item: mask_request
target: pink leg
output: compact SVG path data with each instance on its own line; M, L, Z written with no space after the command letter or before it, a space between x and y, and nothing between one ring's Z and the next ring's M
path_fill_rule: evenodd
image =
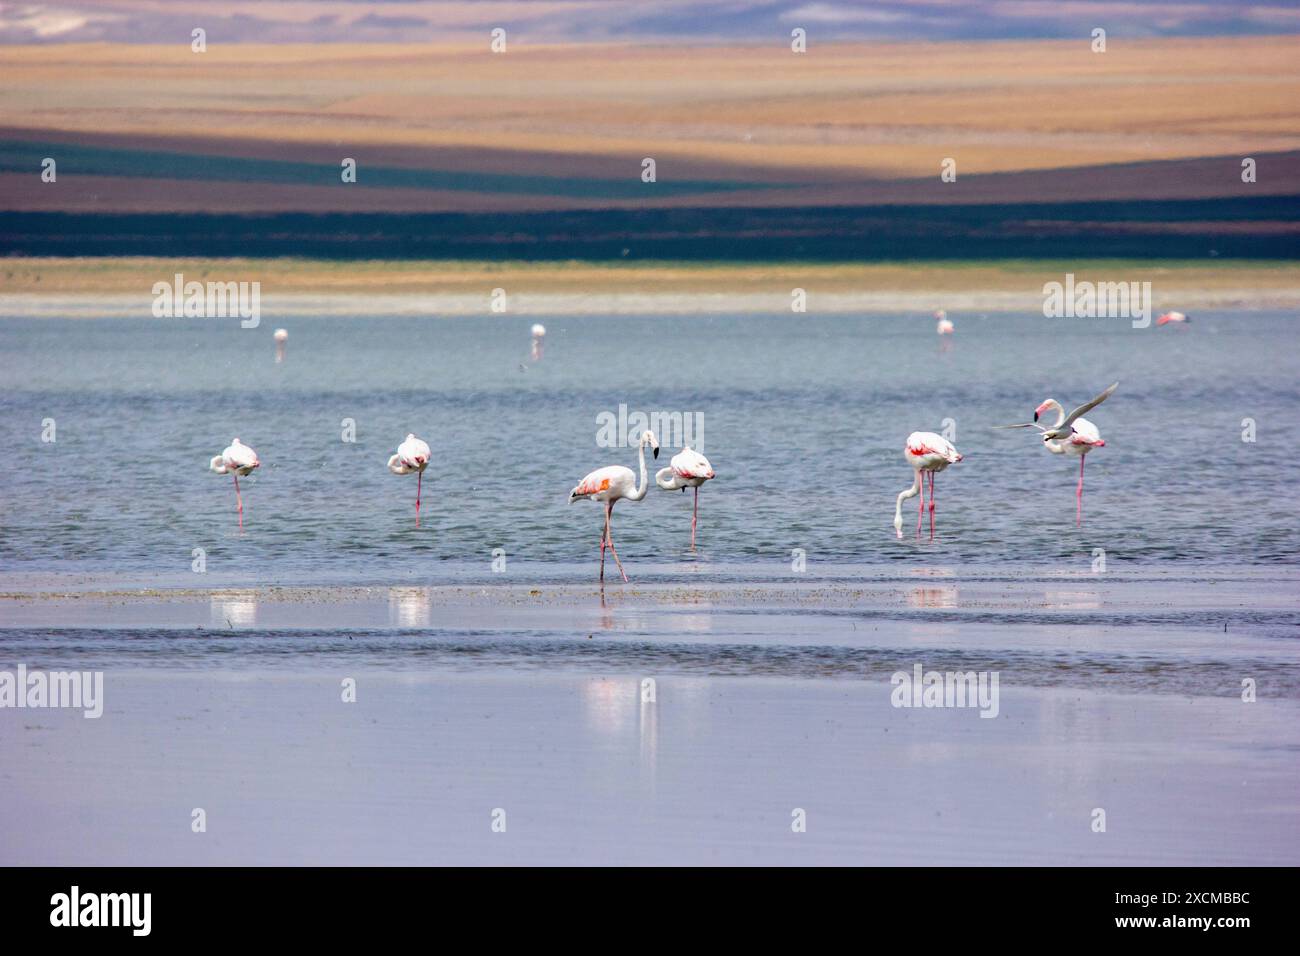
M691 547L693 551L695 547L696 530L698 511L698 486L695 487L694 508L692 522Z
M918 518L916 530L916 538L920 537L921 530L924 513L925 487L925 480L922 472L916 471L916 478L918 489L919 504L918 505Z
M934 541L934 514L935 510L934 497L934 472L931 472L929 478L929 504L930 526L930 540Z
M1086 459L1086 455L1080 455L1080 470L1078 483L1076 491L1076 527L1081 526L1081 504L1083 487L1084 469L1084 464Z
M422 470L417 472L417 495L415 507L415 523L417 530L419 527L419 519L422 478Z
M607 516L606 536L609 549L615 561L621 575L626 584L629 580L622 566L612 541L611 527L612 523L612 510L613 502L609 502Z
M234 483L237 499L237 509L239 524L239 528L242 532L242 515L243 513L242 498L239 487L238 480L238 476L237 472L234 476Z
M600 544L600 567L599 580L603 586L603 579L606 544L609 536L611 504L607 502L605 512L605 521Z

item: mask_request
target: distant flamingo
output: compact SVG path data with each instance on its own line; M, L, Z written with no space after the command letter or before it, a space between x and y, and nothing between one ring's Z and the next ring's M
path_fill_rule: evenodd
M238 477L248 475L261 465L255 450L241 443L237 436L228 447L219 455L210 459L210 470L220 475L231 473L234 478L240 529L242 531L242 517L243 513L242 496L239 488Z
M950 335L954 333L954 324L948 319L944 310L939 310L934 313L934 316L937 321L937 326L936 330L938 335Z
M1037 407L1034 414L1034 422L998 427L1011 428L1035 427L1041 432L1046 447L1051 453L1073 455L1080 458L1079 476L1076 491L1076 527L1081 526L1081 505L1083 488L1085 456L1094 448L1104 447L1105 443L1095 425L1081 416L1106 400L1119 387L1117 381L1089 402L1074 409L1067 417L1062 406L1054 399L1048 399ZM1058 417L1050 429L1036 424L1040 415L1054 408Z
M595 470L584 477L572 490L569 497L569 503L584 498L605 502L605 521L600 547L600 580L603 586L605 551L607 545L612 554L625 583L629 580L614 548L611 535L612 507L617 500L624 499L638 501L644 498L649 488L645 460L645 449L647 445L652 446L654 458L659 456L659 443L653 432L647 430L641 434L639 444L640 481L636 484L633 472L624 466L609 466Z
M273 338L276 344L276 352L275 363L280 364L284 360L288 335L287 331L283 328L277 328L273 334Z
M1185 314L1175 311L1170 311L1159 316L1156 321L1157 326L1162 326L1171 323L1175 323L1183 326L1190 321Z
M532 341L531 352L531 360L535 362L542 360L544 349L544 338L546 334L545 326L540 323L534 323L531 328Z
M715 473L706 457L687 446L677 455L672 458L670 463L671 467L662 469L654 475L656 483L661 489L671 491L681 489L684 493L685 487L693 487L695 500L692 521L691 546L694 550L698 512L698 491L701 484L715 477Z
M405 439L398 447L397 452L388 459L387 466L391 472L398 475L405 475L415 471L417 475L417 493L415 509L415 527L419 529L419 519L421 495L422 475L430 459L430 447L424 442L409 432Z
M929 501L930 525L930 540L934 540L934 474L946 469L950 464L962 461L963 457L952 444L938 434L926 432L915 432L908 436L903 455L914 472L914 484L897 496L894 524L897 537L901 539L902 516L901 509L903 500L920 495L916 536L920 536L923 514L925 510L925 498L922 473L928 473L930 486Z

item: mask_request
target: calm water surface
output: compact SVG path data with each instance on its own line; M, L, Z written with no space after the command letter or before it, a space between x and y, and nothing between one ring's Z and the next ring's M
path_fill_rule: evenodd
M804 549L811 573L821 564L1066 568L1086 566L1099 547L1118 568L1294 565L1300 561L1300 502L1295 494L1299 391L1291 315L1265 312L1199 313L1190 328L1134 330L1123 320L1047 320L1037 315L956 315L957 336L941 345L928 316L552 317L543 361L529 362L529 318L276 317L249 331L230 320L0 320L5 487L0 558L6 572L99 572L143 582L188 573L194 548L205 549L209 572L248 582L428 580L490 574L494 548L543 577L580 578L592 572L602 523L599 505L566 502L568 490L588 471L605 464L636 465L635 449L598 446L598 416L626 404L631 411L699 413L703 448L720 476L702 491L699 553L689 554L690 495L659 492L616 509L615 540L627 565L679 565L707 578L710 567L789 568L793 549ZM893 540L894 496L911 482L900 450L910 430L941 430L949 418L965 460L936 479L939 541ZM1048 454L1031 431L995 431L993 424L1026 420L1047 396L1071 407L1118 379L1120 390L1090 415L1108 443L1088 457L1084 529L1074 528L1075 460ZM264 466L245 482L246 531L237 534L231 480L207 472L208 460L236 436L257 449ZM413 528L414 479L389 475L384 462L409 430L429 440L435 458L424 484L423 527ZM277 366L270 333L277 324L291 330L287 361ZM45 419L56 421L57 442L40 440ZM1256 422L1258 441L1241 440L1246 417ZM342 441L345 418L355 422L356 442ZM673 436L661 435L665 465Z

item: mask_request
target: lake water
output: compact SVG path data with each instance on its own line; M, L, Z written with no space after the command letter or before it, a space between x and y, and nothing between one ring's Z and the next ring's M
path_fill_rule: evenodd
M1133 329L1127 320L1049 320L1037 315L955 315L957 335L941 344L929 316L550 317L543 361L529 361L529 319L499 315L473 319L279 316L250 331L231 319L75 320L8 318L0 322L5 487L0 559L7 572L99 572L143 582L189 576L193 549L204 548L210 579L254 583L492 580L493 549L539 580L594 578L602 518L599 505L566 499L584 473L608 463L636 467L636 449L599 446L599 417L619 410L680 413L703 425L701 446L719 475L701 491L699 549L689 553L691 495L660 492L615 508L614 537L629 574L692 572L694 580L789 573L794 549L802 549L810 576L831 565L894 569L943 563L969 572L1014 566L1048 572L1088 569L1099 547L1114 570L1295 565L1300 561L1300 500L1292 491L1297 474L1297 361L1288 314L1198 313L1189 328ZM1076 460L1047 453L1032 430L996 431L992 424L1029 420L1037 403L1052 396L1070 408L1117 379L1119 391L1089 415L1108 443L1088 456L1082 530L1074 527ZM946 418L965 459L936 478L938 541L913 540L915 498L905 504L905 538L893 537L894 498L912 479L900 452L909 431L943 429ZM263 464L243 485L246 531L237 533L232 481L208 472L208 461L236 436L257 450ZM392 476L384 463L409 430L430 442L434 461L425 478L421 529L413 525L414 478ZM286 361L276 365L270 331L279 324L291 331ZM1241 440L1247 417L1256 422L1257 442ZM56 442L41 441L46 419L55 420ZM355 442L343 442L344 419L355 421ZM658 468L674 453L671 434L664 442Z
M104 720L69 711L4 711L5 814L25 824L0 846L3 863L494 862L1295 863L1300 552L1296 357L1289 314L1198 312L1190 328L1132 329L1127 321L956 315L957 335L941 344L929 316L550 317L543 360L530 361L529 318L273 317L252 331L225 320L1 319L0 665L105 671ZM614 538L634 583L595 589L601 507L566 495L590 469L636 462L635 447L601 447L600 417L628 411L689 415L719 476L702 490L698 550L689 551L691 496L658 491L615 508ZM1052 396L1070 408L1118 379L1119 391L1090 415L1107 442L1088 457L1084 527L1074 526L1075 461L1047 453L1033 432L996 431ZM894 498L912 479L900 452L909 431L946 428L966 458L936 478L938 540L893 537ZM916 668L1000 674L998 720L965 709L913 710L892 706L891 674ZM414 478L391 476L384 463L409 430L433 447L420 529L413 527ZM258 450L263 467L244 482L245 531L238 533L232 484L207 465L235 435ZM195 841L188 812L201 798L221 837ZM509 807L511 839L499 839L486 824L492 807ZM808 839L790 842L790 808L808 808ZM1106 807L1115 831L1101 840L1090 827L1094 807ZM286 361L275 363L271 331L290 330ZM340 703L342 679L357 680L357 704Z

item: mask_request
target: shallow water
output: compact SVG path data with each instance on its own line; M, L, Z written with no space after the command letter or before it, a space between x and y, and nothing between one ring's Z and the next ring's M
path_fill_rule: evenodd
M919 663L942 670L999 672L1007 686L1062 687L1093 691L1241 698L1243 677L1252 678L1262 699L1300 699L1298 576L1292 569L1185 578L1176 574L957 578L922 575L869 578L864 574L812 583L779 581L694 585L679 582L608 588L603 596L590 584L226 588L12 592L1 599L0 652L36 668L317 673L361 666L410 674L487 672L758 676L882 681Z
M529 362L528 319L268 317L256 331L220 320L0 320L5 487L0 526L0 666L104 671L104 716L92 721L71 710L11 711L0 745L5 814L26 824L0 843L3 863L785 862L828 863L1295 863L1296 708L1300 695L1300 505L1294 497L1297 389L1289 314L1199 313L1189 329L1135 330L1122 320L1052 321L1029 315L955 316L958 336L942 350L929 316L552 317L543 361ZM576 480L601 464L635 464L634 449L598 446L598 414L628 409L702 415L704 450L720 475L702 491L699 551L689 553L690 497L659 492L615 509L615 540L634 583L595 588L600 507L565 501ZM1118 378L1120 391L1091 415L1108 443L1088 457L1085 527L1073 526L1075 462L1047 454L1033 435L988 427L1027 418L1049 394L1072 406ZM941 430L950 418L965 460L937 477L937 541L893 538L894 496L911 481L900 450L910 430ZM965 709L893 707L890 676L917 667L999 675L998 720ZM265 463L245 485L246 531L237 533L231 480L208 473L206 462L238 434ZM384 462L408 430L432 444L421 529L413 528L414 479L389 475ZM194 841L187 814L200 799L216 821L210 839ZM1115 828L1103 841L1089 827L1093 807L1105 807ZM791 807L808 809L808 839L791 842ZM510 839L491 834L487 813L509 807ZM290 329L287 361L275 365L270 331ZM340 702L342 679L358 680L357 704ZM1258 442L1241 441L1245 417L1257 422ZM341 442L342 419L355 420L356 442ZM649 676L659 681L657 703L641 697ZM39 440L52 417L58 441Z
M664 676L650 704L637 676L394 673L352 668L312 676L221 672L109 674L103 719L85 721L77 711L20 712L21 728L0 737L5 818L23 822L0 838L0 862L7 865L422 864L602 864L1174 865L1294 865L1300 856L1296 818L1295 704L1004 688L999 719L983 719L974 710L892 708L886 682ZM357 679L357 703L339 702L339 676ZM197 804L207 811L207 834L191 833L190 812ZM792 809L806 812L807 832L792 833ZM1090 828L1097 806L1108 814L1105 835ZM498 808L509 816L505 833L491 829Z
M1269 312L1198 313L1189 328L1133 329L1126 319L1049 320L1037 315L955 315L957 336L941 344L929 316L550 317L544 360L529 362L529 319L506 315L470 319L273 316L247 331L235 319L69 320L11 317L0 321L5 489L0 554L5 574L43 571L108 573L143 582L189 574L194 548L205 549L208 572L236 582L279 582L492 579L493 548L504 549L507 573L576 579L594 574L601 523L599 505L565 500L584 473L606 464L636 465L635 449L598 446L598 414L619 409L702 416L702 447L719 475L701 491L699 550L689 554L691 495L659 492L615 509L615 542L631 576L650 564L692 572L692 580L731 577L723 568L789 569L795 549L803 549L810 574L833 563L907 568L943 563L965 572L1015 565L1045 572L1088 568L1100 547L1111 565L1127 569L1300 564L1300 500L1290 492L1300 467L1288 450L1300 439L1291 315ZM1074 528L1076 461L1046 453L1032 431L995 431L993 424L1026 420L1049 395L1072 407L1116 379L1118 393L1089 415L1108 443L1087 458L1084 528ZM905 504L905 540L893 538L894 498L912 479L900 451L910 430L941 430L949 418L965 460L936 478L938 541L914 541L915 498ZM207 472L207 462L236 435L258 450L264 466L245 482L245 533L237 534L232 481ZM422 528L413 528L414 479L389 475L384 462L409 430L429 440L435 461L425 480ZM286 362L276 365L270 331L281 324L291 332ZM1256 421L1258 441L1242 442L1244 418ZM341 441L344 418L356 422L356 442ZM55 419L57 441L40 440L45 419ZM674 451L672 435L662 435L661 467Z

